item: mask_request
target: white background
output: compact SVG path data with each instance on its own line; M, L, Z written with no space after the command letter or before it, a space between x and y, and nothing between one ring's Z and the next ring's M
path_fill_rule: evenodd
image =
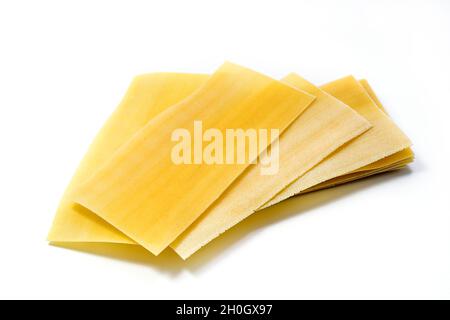
M450 298L450 251L449 132L450 110L450 1L192 1L2 1L0 5L0 169L1 219L0 246L0 298L422 298ZM78 163L98 129L118 103L134 75L153 71L212 72L226 59L276 77L294 71L319 84L350 74L368 79L394 119L413 141L417 159L411 169L292 199L249 219L207 247L186 263L169 251L156 258L138 249L129 251L102 246L96 247L97 254L49 246L45 239L60 197Z

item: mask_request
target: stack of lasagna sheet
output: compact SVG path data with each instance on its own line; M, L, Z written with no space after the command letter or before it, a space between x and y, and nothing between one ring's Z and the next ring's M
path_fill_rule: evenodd
M123 100L104 125L91 145L67 188L56 214L48 239L55 243L120 243L140 245L156 256L164 250L173 250L184 260L253 213L297 195L338 185L379 173L403 168L414 159L410 141L391 119L366 80L358 80L351 76L336 80L319 87L294 73L277 80L232 63L225 63L211 75L195 74L159 73L140 75L133 80Z

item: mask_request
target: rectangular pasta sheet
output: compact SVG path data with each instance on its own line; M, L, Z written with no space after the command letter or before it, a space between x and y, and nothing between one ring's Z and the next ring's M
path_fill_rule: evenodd
M74 189L87 179L102 164L125 142L140 129L151 119L166 109L192 94L197 89L208 79L209 75L166 73L155 73L138 76L134 78L123 99L97 135L86 154L82 160L66 190L60 203L48 237L49 242L90 242L135 243L135 242L86 208L73 202L70 196Z
M368 177L375 174L401 169L414 160L414 154L411 148L407 148L384 158L374 162L361 168L357 169L350 173L324 182L303 191L300 193L306 193L336 186L340 184L347 183L356 180ZM367 81L364 79L359 81L366 91L369 96L382 111L387 114L386 110Z
M279 193L263 207L267 207L273 205L290 197L322 184L321 187L327 187L326 182L341 176L353 173L355 171L373 163L410 147L411 143L407 137L379 107L375 103L361 84L350 76L333 82L320 87L324 90L353 108L370 122L373 127L365 133L342 147L319 164ZM330 185L337 184L331 181Z
M387 169L392 166L396 166L398 163L402 162L404 165L413 161L414 159L414 153L411 148L407 148L392 155L378 161L362 168L356 171L379 170L385 168ZM384 113L388 115L388 114L385 108L381 103L379 99L370 85L366 79L359 80L359 81L366 91L371 98L376 104Z
M182 258L186 259L204 245L256 211L277 193L294 180L310 169L339 147L369 129L371 125L353 110L338 100L332 97L294 73L281 80L297 88L305 91L317 97L313 103L283 134L280 139L280 147L279 170L276 175L266 176L260 174L261 168L261 163L249 167L204 214L193 223L171 246Z
M245 68L227 62L218 70L196 91L186 99L169 108L151 120L129 140L96 172L74 191L72 199L95 213L152 253L157 255L163 250L208 208L239 175L244 171L248 164L214 164L176 165L171 158L172 143L171 138L174 129L185 129L194 137L193 122L201 120L204 129L214 128L224 133L227 128L254 129L278 129L281 133L310 105L314 97L282 83ZM260 141L260 150L264 150L272 141Z

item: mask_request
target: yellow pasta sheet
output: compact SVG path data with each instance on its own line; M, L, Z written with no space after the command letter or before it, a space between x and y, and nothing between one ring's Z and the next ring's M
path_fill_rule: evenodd
M345 145L298 179L278 194L263 207L272 205L327 181L348 174L352 173L356 170L380 160L410 147L411 143L407 137L379 107L375 103L361 84L350 76L322 86L322 89L348 105L363 116L371 123L373 127L365 133Z
M414 154L410 147L393 154L356 170L351 173L326 181L301 192L304 193L332 187L341 184L368 177L372 175L394 170L400 169L410 163L414 160ZM359 81L375 104L386 114L387 114L386 110L367 81L364 79Z
M339 147L369 129L370 124L352 109L295 74L291 74L282 80L282 81L316 96L316 100L285 132L280 139L279 162L279 170L277 174L269 176L260 175L262 163L249 167L206 212L191 225L171 246L181 257L185 259L206 244L259 209L265 203L291 182L310 169Z
M276 129L282 132L310 105L314 97L280 82L239 66L227 63L217 71L196 91L186 99L164 111L150 121L119 149L105 164L73 192L72 199L95 213L152 253L158 254L163 250L203 213L246 168L249 163L221 164L175 164L172 157L173 146L172 137L174 130L185 130L191 138L196 136L194 121L201 121L202 127L206 130L210 128L218 130L226 137L225 129L236 128L245 130ZM259 149L264 151L273 140L263 140L259 139ZM245 155L251 154L247 147Z
M407 148L392 155L371 164L362 168L356 171L379 170L383 168L389 169L389 167L396 166L401 163L406 164L412 162L414 159L414 154L411 148ZM381 103L379 99L370 85L367 80L363 79L359 81L364 88L372 99L381 110L387 114L385 107Z
M101 242L136 243L86 208L73 202L70 197L73 190L83 182L121 146L125 142L140 129L151 119L166 109L192 94L197 89L204 84L209 76L205 75L169 73L157 73L138 76L133 80L122 101L100 131L89 148L67 188L59 205L48 239L54 242Z

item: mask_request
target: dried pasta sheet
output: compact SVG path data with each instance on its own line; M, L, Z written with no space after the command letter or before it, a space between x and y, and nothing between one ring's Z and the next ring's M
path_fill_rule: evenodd
M135 77L127 91L121 103L107 121L94 140L75 173L64 194L57 211L48 239L53 242L102 242L133 243L135 242L89 210L73 202L70 197L73 190L83 182L125 142L151 119L159 113L190 95L206 81L207 75L167 73L154 73Z
M341 184L364 178L377 174L389 171L397 170L403 168L414 160L414 154L411 148L407 148L363 167L357 169L350 173L324 182L310 188L301 192L304 193L332 187ZM369 96L382 111L387 114L386 110L367 81L365 79L359 81L366 91Z
M279 144L279 167L277 173L273 175L261 175L262 163L250 166L205 213L190 226L171 246L182 258L186 259L196 251L209 242L256 211L265 203L290 183L310 169L339 147L369 129L370 124L351 108L321 90L297 75L291 74L282 80L294 87L308 92L317 97L313 103L281 136Z
M220 68L197 90L189 97L164 111L150 121L129 140L117 150L111 158L73 192L72 199L95 213L152 253L158 254L163 250L203 213L248 166L249 162L230 164L196 162L196 133L195 122L200 122L204 130L213 129L226 136L225 130L231 128L262 130L276 129L282 132L310 105L314 97L282 83L250 70L227 62ZM173 134L176 130L194 138L194 164L176 164L173 160ZM264 151L274 139L259 139L259 149ZM245 155L253 154L246 146Z
M322 89L348 105L363 116L371 123L373 127L363 134L342 147L332 154L311 170L296 180L267 203L263 207L270 206L323 183L322 187L325 187L327 181L352 173L357 170L410 147L411 143L409 139L379 107L375 103L361 84L354 77L350 76L322 86Z
M405 166L406 164L411 163L414 159L414 153L411 148L407 148L392 155L371 164L362 168L357 170L358 171L379 170L383 168L389 170L391 167L394 168L401 165ZM370 85L367 80L363 79L359 81L369 95L376 104L381 110L387 114L386 110Z

